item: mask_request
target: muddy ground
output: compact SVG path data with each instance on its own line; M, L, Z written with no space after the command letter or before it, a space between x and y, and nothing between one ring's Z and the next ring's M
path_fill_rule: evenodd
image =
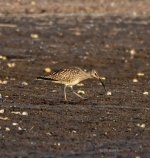
M149 97L150 89L150 25L149 16L130 17L122 16L117 16L63 15L34 15L0 15L0 56L0 92L4 99L0 109L0 157L13 157L18 158L33 157L43 157L47 158L60 157L75 157L82 158L97 157L121 158L125 157L132 158L146 158L150 157L150 101ZM90 70L94 67L102 77L107 77L104 81L107 91L111 91L112 95L106 95L98 81L94 80L83 81L83 85L74 86L76 91L81 90L85 92L84 96L88 98L87 100L81 100L75 96L68 90L68 103L64 103L63 90L63 86L46 81L35 80L37 76L49 74L43 70L48 67L52 69L59 68L68 67L71 66L78 66L84 69Z

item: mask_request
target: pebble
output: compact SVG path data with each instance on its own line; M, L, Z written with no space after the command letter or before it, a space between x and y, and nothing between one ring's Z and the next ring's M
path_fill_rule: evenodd
M137 73L137 76L144 76L145 74L141 72Z
M34 33L33 33L29 36L34 39L38 39L39 37L39 35Z
M52 90L53 93L57 92L57 90Z
M51 71L52 70L48 67L44 69L45 72L50 73Z
M77 131L73 130L72 133L77 133Z
M82 90L78 90L77 94L78 93L80 94L84 94L86 93Z
M10 131L10 128L8 127L5 128L6 131Z
M28 114L29 113L25 111L21 113L23 114L21 115L27 116Z
M111 91L107 91L107 95L110 96L112 95L112 92Z
M148 95L149 93L150 92L146 91L142 93L145 95Z
M77 31L73 33L75 34L73 35L80 36L81 34L81 32Z
M144 123L140 124L141 123L137 123L137 126L143 128L147 127L146 126Z
M18 127L18 130L22 130L22 128L20 127Z
M0 115L0 120L9 120L8 117L1 117Z
M7 65L9 68L13 68L17 65L14 63L7 63Z
M99 78L102 80L106 80L106 77L103 76Z
M138 81L136 78L132 80L134 83L137 83Z
M17 126L18 124L19 123L14 123L16 122L12 123L13 126Z
M4 113L4 109L1 109L0 112L0 114L3 114Z
M7 60L7 57L5 56L0 55L0 59L5 60Z
M25 80L24 82L23 80L22 85L27 86L28 84Z
M136 53L137 52L133 49L131 49L130 52L130 59L133 59Z
M13 114L14 114L26 116L28 115L28 112L25 112L25 111L21 113L22 112L15 111L10 112Z
M5 81L0 80L0 84L7 84L9 82L5 80L3 80Z
M13 111L10 113L15 114L21 115L21 112Z
M135 158L142 158L139 156L135 156Z

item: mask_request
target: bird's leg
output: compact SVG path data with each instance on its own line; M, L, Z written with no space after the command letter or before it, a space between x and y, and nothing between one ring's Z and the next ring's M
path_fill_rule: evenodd
M3 98L1 94L0 95L0 102L3 102Z
M87 99L84 97L83 97L74 91L73 87L71 85L71 89L75 95L83 99Z
M64 97L65 101L67 101L66 92L66 90L67 86L65 84L64 91Z

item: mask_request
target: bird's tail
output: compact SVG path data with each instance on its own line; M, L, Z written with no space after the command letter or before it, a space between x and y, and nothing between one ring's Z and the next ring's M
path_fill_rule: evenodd
M48 80L54 81L53 80L50 76L40 76L38 77L37 78L37 79Z

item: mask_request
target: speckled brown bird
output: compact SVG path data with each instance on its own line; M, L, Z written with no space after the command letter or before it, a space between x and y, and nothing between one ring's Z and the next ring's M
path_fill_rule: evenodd
M94 70L87 72L82 70L81 68L77 67L71 67L69 68L63 69L56 71L55 71L47 76L41 76L36 79L38 79L49 80L53 82L63 84L65 85L64 90L64 97L65 101L67 101L66 90L67 87L70 87L72 90L74 94L83 99L86 99L74 91L73 86L84 80L89 79L95 78L99 80L101 81L99 82L101 82L103 86L105 91L106 91L105 86L97 73L96 70Z

